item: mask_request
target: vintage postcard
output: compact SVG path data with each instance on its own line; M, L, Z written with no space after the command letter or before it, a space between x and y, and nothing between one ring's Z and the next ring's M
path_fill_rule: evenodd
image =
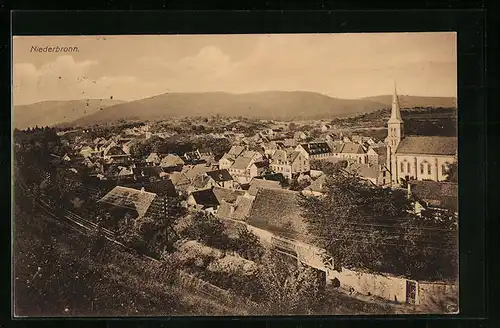
M13 37L12 107L13 159L13 312L18 317L344 315L459 313L458 285L457 74L456 33L421 33L218 35L137 35Z

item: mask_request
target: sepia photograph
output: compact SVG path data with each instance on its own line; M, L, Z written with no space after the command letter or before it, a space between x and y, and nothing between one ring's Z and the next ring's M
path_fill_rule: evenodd
M398 33L41 36L12 36L12 300L14 317L277 316L304 315L406 315L459 313L457 34L453 32Z

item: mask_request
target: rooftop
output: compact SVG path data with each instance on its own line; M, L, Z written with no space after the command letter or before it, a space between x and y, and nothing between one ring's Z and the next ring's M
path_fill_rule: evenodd
M307 230L307 226L302 215L302 209L299 203L300 193L287 190L267 189L261 189L258 192L252 205L247 223L253 226L273 233L279 236L307 243L312 239Z
M144 216L150 207L157 195L156 194L127 187L118 186L114 188L98 201L99 202L109 204L118 207L133 209L135 209L140 217Z
M457 139L456 137L427 136L426 136L409 136L403 138L400 143L396 151L397 154L416 154L439 155L444 155L455 156L458 150Z

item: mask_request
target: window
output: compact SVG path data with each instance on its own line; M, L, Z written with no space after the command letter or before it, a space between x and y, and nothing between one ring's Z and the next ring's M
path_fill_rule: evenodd
M409 173L411 170L411 164L409 163L407 163L407 172Z
M430 164L427 165L428 171L427 169L429 175L430 174L432 173L431 166Z
M420 174L424 174L424 165L422 162L420 165Z
M442 169L442 173L440 174L445 175L446 175L446 168L447 164L442 164L441 169Z
M401 162L400 164L400 168L401 172L404 172L404 163Z

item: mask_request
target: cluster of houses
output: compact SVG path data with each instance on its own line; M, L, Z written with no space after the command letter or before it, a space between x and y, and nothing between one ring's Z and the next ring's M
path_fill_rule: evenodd
M216 159L209 149L201 149L183 154L168 154L150 153L139 161L131 159L130 149L137 139L130 136L134 133L150 133L147 129L128 131L126 137L97 138L91 142L81 142L73 148L79 156L67 155L59 157L60 161L70 164L77 160L85 165L96 183L108 183L110 192L102 199L118 207L129 201L128 207L136 208L137 219L147 215L155 198L172 195L185 195L185 206L191 210L208 212L226 222L230 229L245 226L261 238L262 242L299 261L316 269L325 280L364 294L379 296L392 301L415 304L420 304L434 292L434 288L453 289L455 284L420 282L402 277L356 272L340 266L325 251L313 245L298 203L299 195L318 197L323 195L326 176L321 171L311 170L311 163L316 160L334 162L347 161L346 172L355 173L376 186L401 187L397 184L403 176L410 182L406 185L409 195L415 199L415 211L419 213L427 208L456 208L458 193L456 184L443 182L446 177L442 168L438 175L434 170L456 159L456 141L439 137L403 137L399 106L395 95L387 140L379 143L371 138L356 136L349 137L331 132L331 126L325 125L321 127L322 135L320 139L306 142L307 132L295 132L292 138L287 138L283 128L265 129L250 137L230 131L222 136L230 139L234 146L221 157ZM303 191L289 191L288 183L294 179L306 179L311 182ZM410 171L415 173L409 178Z

